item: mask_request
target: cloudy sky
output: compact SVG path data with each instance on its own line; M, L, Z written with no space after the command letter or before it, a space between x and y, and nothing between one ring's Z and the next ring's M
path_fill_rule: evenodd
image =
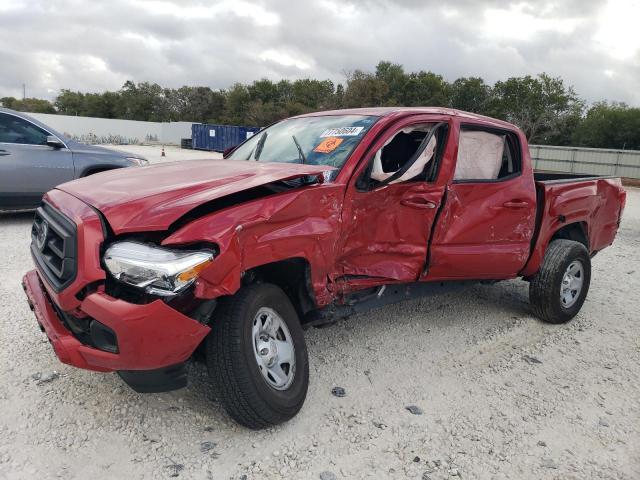
M259 1L231 0L209 1L131 0L90 1L86 0L0 0L0 96L21 96L24 82L29 96L53 98L61 88L88 91L116 90L127 80L156 82L164 86L203 85L219 88L260 78L329 78L337 82L344 81L343 72L358 69L372 70L381 59L404 64L406 71L431 70L451 80L461 76L482 76L487 82L544 71L563 78L588 100L617 100L640 106L640 0L574 0L509 2L494 0L364 0L353 2L346 0L267 0Z

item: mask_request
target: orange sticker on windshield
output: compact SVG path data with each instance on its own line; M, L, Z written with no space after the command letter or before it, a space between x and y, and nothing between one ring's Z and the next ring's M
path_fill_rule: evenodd
M323 140L320 144L315 147L313 151L319 153L329 153L336 149L343 141L343 138L332 137L328 137Z

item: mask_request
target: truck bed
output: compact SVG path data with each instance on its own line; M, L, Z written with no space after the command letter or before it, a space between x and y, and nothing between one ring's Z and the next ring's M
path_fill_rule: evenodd
M576 174L559 172L534 171L534 181L537 183L542 182L547 183L552 182L556 183L567 182L571 182L585 180L589 180L611 178L615 178L617 177L582 174Z
M536 225L530 258L523 272L525 276L537 272L545 251L555 232L563 229L572 231L565 237L582 241L592 255L612 244L618 229L626 197L620 178L608 176L541 172L534 172L534 177L537 199Z

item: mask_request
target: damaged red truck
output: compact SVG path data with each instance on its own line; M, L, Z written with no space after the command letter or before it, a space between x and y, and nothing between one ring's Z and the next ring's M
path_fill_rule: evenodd
M615 240L625 202L625 193L618 178L533 172L525 135L512 124L464 112L438 108L373 108L315 113L288 119L266 128L227 154L225 159L182 162L107 172L61 185L46 195L33 223L31 251L37 268L24 276L23 284L31 307L62 363L102 372L116 372L138 392L166 391L187 385L186 361L196 356L205 359L219 400L235 420L254 429L285 422L299 412L307 393L309 370L303 329L381 305L416 296L462 281L522 278L529 282L531 310L546 323L565 323L578 313L590 287L590 258Z

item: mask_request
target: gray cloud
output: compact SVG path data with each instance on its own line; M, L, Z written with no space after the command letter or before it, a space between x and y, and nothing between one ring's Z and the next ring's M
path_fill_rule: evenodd
M115 0L108 2L65 0L54 2L17 0L0 0L0 66L0 96L21 95L22 83L27 83L27 95L53 98L62 87L92 92L118 88L127 80L156 82L164 86L203 85L224 89L236 81L247 82L260 78L329 78L336 82L344 81L343 72L358 69L372 70L379 60L384 59L403 64L408 71L431 70L452 81L459 76L481 76L491 83L508 77L545 72L562 77L589 101L608 99L640 104L640 46L621 56L604 44L598 36L603 20L604 2L573 0L561 2L516 2L512 4L496 0L451 0L447 2L410 0L365 0L361 1L311 0L299 3L282 0L247 1L225 0L214 2L147 0Z

